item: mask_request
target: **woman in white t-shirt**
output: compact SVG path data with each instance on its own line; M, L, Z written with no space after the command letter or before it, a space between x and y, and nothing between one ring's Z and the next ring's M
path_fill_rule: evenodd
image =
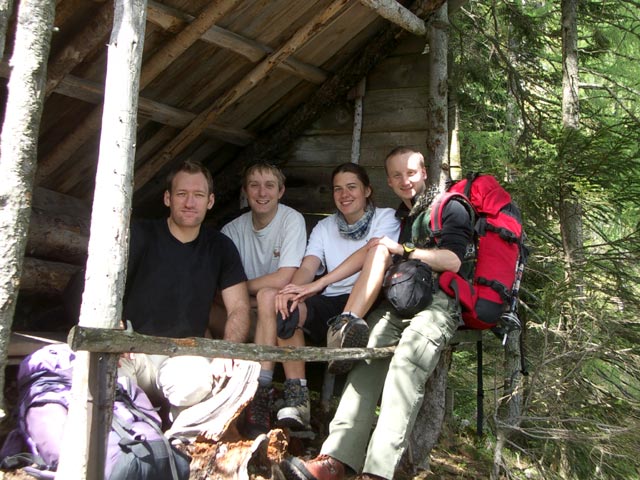
M393 208L376 208L373 204L371 183L365 169L357 164L347 163L337 167L332 173L333 196L337 212L320 221L312 231L302 263L294 275L290 284L283 288L276 297L278 346L305 346L305 337L315 344L325 344L330 322L341 335L341 347L365 347L368 339L368 326L363 320L344 311L345 304L363 265L369 240L385 236L397 241L400 227ZM304 429L309 427L309 397L306 382L304 361L296 361L283 363L286 379L284 389L285 407L278 411L278 424L294 429ZM346 373L351 366L351 362L330 362L330 371L337 373Z

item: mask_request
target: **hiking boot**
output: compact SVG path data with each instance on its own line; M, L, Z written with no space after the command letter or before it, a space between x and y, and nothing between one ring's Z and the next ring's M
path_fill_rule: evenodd
M345 348L366 347L369 335L369 328L366 322L362 319L352 314L342 314L332 318L328 322L329 329L327 333L327 347L332 348ZM335 375L340 375L349 372L353 366L355 360L332 360L328 362L328 372Z
M344 464L330 456L322 454L311 460L304 461L296 457L290 457L283 460L280 464L280 466L287 480L343 480L345 476L345 469Z
M259 386L254 397L244 411L244 420L241 424L239 430L242 435L253 440L261 434L265 434L269 432L271 428L271 414L273 391L271 387Z
M283 427L287 427L293 430L310 430L310 406L309 391L307 386L302 386L299 379L287 379L284 384L284 398L285 406L278 411L277 415L278 425Z

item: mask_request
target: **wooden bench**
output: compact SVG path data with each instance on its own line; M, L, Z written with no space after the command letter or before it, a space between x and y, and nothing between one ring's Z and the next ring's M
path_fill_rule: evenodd
M66 332L11 332L7 365L18 365L22 359L45 345L55 343L66 343L68 335ZM483 421L484 413L483 404L484 392L482 371L483 353L483 331L462 328L457 331L450 345L468 344L476 343L476 366L477 376L476 395L477 425L476 429L478 436L483 436ZM335 376L325 371L321 395L321 401L324 408L328 409L332 398L335 394Z

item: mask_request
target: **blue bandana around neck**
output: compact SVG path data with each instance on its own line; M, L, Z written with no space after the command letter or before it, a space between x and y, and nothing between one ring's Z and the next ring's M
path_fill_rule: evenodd
M347 222L344 216L341 212L337 212L336 219L340 234L343 238L353 240L359 240L366 236L370 229L375 209L372 205L368 204L362 217L352 225L347 224Z

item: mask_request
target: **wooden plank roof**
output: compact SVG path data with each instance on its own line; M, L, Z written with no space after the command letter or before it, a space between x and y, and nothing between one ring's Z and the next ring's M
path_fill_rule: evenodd
M379 0L149 0L140 90L135 177L134 214L145 214L164 187L164 175L174 164L191 155L210 167L215 179L218 205L232 200L238 187L238 172L246 164L259 159L272 160L324 110L341 99L406 33L380 16L374 9ZM113 3L107 0L58 0L46 88L47 97L40 131L36 185L91 202L94 187L109 36L112 29ZM398 1L424 20L445 0ZM0 75L5 80L11 72L7 64L12 43L9 38ZM4 104L6 93L6 79L0 92ZM386 0L392 7L397 2Z

